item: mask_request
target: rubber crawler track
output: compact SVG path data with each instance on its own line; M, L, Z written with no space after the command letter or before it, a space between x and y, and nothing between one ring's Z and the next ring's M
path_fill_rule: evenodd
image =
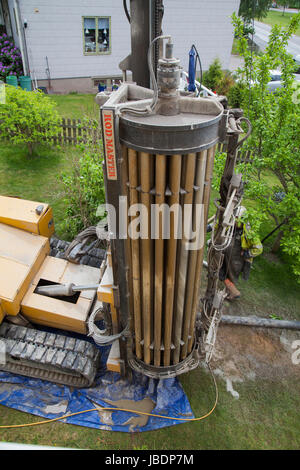
M88 387L93 384L97 370L100 358L100 351L94 346L90 342L57 334L41 331L21 326L14 325L4 322L0 327L0 334L1 350L5 350L5 355L6 359L5 364L0 364L0 370L11 372L17 374L41 379L78 388Z

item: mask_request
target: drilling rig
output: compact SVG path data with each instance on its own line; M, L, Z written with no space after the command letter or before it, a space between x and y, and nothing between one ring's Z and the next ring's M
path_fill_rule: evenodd
M107 368L128 376L134 371L158 379L173 377L196 368L202 359L210 360L222 311L225 292L218 287L218 274L223 258L223 253L232 238L236 214L241 202L243 185L241 176L234 172L237 150L252 128L240 110L227 110L223 100L214 95L202 96L202 86L198 83L194 91L182 90L180 85L183 71L176 56L176 47L171 36L162 33L163 4L161 0L150 1L130 0L130 14L124 1L124 6L131 28L131 54L120 63L124 79L117 91L99 93L96 98L100 108L104 153L104 168L107 209L107 223L90 232L107 243L106 254L100 268L76 264L68 252L64 259L51 256L49 241L54 231L52 211L47 205L6 198L0 199L1 281L0 300L0 339L6 350L6 362L0 369L78 387L91 386L96 375L102 346L112 344ZM214 202L217 208L212 239L208 252L208 280L205 296L199 305L200 289L215 152L219 143L228 140L227 159L220 189L220 198ZM77 333L80 337L49 331L46 327ZM240 141L243 121L248 127L246 134ZM82 237L80 248L75 244L77 254L86 240ZM18 317L21 324L10 323ZM133 77L127 81L129 71Z

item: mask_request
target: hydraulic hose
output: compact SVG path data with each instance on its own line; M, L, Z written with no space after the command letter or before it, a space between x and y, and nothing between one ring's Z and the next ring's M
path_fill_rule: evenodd
M158 88L156 79L152 63L152 49L157 40L164 39L171 39L171 35L162 35L155 38L150 44L148 51L148 65L150 73L150 77L151 79L154 92L154 95L151 103L148 107L141 110L133 108L128 107L124 107L119 110L120 114L126 112L134 115L141 116L149 115L154 109L157 103L158 99Z

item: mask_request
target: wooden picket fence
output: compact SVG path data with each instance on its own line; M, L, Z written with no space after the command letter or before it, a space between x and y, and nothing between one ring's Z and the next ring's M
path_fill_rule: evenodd
M90 140L93 144L97 144L99 141L101 136L101 132L99 124L96 120L91 120L87 122L80 119L68 119L62 118L61 129L58 134L52 137L53 143L59 145L76 145L80 143L86 143Z
M250 150L246 151L245 151L242 146L238 151L237 154L237 163L251 163L253 159L253 155L252 155ZM225 142L221 143L218 144L217 149L219 152L223 152L225 153L227 152L227 148L228 144L225 140Z
M61 124L61 129L58 134L52 137L53 144L64 145L76 145L80 143L87 143L87 141L97 144L101 137L101 131L99 123L95 120L83 121L80 119L67 119L63 118ZM252 163L253 157L250 150L246 151L240 148L237 154L237 163ZM227 152L227 147L228 143L226 141L218 144L217 149L220 152Z

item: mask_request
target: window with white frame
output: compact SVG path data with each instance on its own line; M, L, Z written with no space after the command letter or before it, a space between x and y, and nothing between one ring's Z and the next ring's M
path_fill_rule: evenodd
M106 54L111 52L111 24L110 17L83 17L83 30L84 50L84 54L89 55L102 54Z

